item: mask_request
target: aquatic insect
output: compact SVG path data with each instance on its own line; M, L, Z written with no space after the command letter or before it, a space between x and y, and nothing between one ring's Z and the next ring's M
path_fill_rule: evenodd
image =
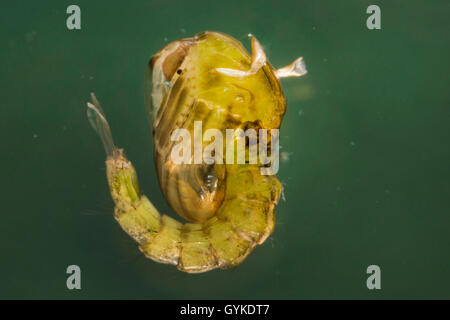
M176 143L172 138L173 130L183 128L194 134L194 121L202 121L203 130L215 128L221 131L228 129L276 129L280 127L286 106L286 102L278 78L300 76L307 73L301 57L288 66L276 70L267 62L265 53L256 38L251 36L252 55L248 54L239 41L225 34L205 31L191 38L182 39L171 43L150 59L149 70L152 84L148 98L151 102L148 112L153 130L154 158L160 186L165 198L173 210L189 222L183 224L166 215L161 215L145 195L141 194L135 169L122 150L114 145L109 125L94 93L88 105L88 119L100 136L107 154L106 165L107 177L112 197L115 203L115 218L121 226L138 244L145 256L158 262L176 265L179 270L190 273L199 273L218 268L229 268L242 262L256 245L263 243L273 230L275 222L275 206L279 199L282 188L275 175L262 175L260 169L265 165L259 161L255 164L229 164L224 157L223 163L175 164L170 155ZM247 143L246 150L252 147Z

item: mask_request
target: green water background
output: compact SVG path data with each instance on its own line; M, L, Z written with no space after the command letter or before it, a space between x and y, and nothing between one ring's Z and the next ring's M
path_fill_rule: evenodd
M171 299L177 298L334 299L450 298L449 101L450 6L447 1L160 1L49 1L41 2L17 1L2 5L0 34L2 39L0 85L1 109L0 125L2 145L0 194L2 199L0 230L0 298L78 298ZM167 43L205 30L214 30L227 33L242 41L249 48L248 32L255 34L264 47L271 63L279 68L300 55L304 57L309 73L305 78L283 80L282 85L288 100L288 108L281 130L281 149L289 159L282 162L278 176L285 186L285 199L277 206L277 222L274 234L237 268L198 275L183 274L173 267L152 262L141 255L136 245L120 228L112 216L113 206L105 179L104 152L97 136L88 124L85 104L91 91L96 92L104 107L118 145L124 147L137 169L143 190L162 212L171 212L159 190L153 162L151 137L143 99L143 78L148 59ZM80 265L82 274L82 290L69 291L66 287L66 267L72 264ZM77 3L81 8L82 30L72 32L66 28L66 7ZM366 288L366 268L373 264L380 265L382 274L382 290L371 291ZM371 3L381 6L382 30L367 30L365 10Z

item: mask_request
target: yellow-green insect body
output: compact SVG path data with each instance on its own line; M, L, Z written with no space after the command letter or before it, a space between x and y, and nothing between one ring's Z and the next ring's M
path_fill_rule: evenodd
M272 233L275 222L275 206L279 199L282 187L274 175L261 175L262 162L235 164L226 157L226 144L215 156L222 161L213 164L199 163L175 163L170 156L177 142L172 137L174 130L182 128L196 136L198 129L194 123L201 121L201 130L216 129L224 133L228 129L279 129L285 111L286 103L279 81L280 77L299 76L306 72L301 57L289 66L276 71L267 61L264 52L256 39L252 37L252 53L251 57L238 41L226 35L214 32L203 32L192 38L179 40L168 45L151 59L150 64L152 83L151 95L152 105L150 118L153 129L154 157L160 186L169 205L182 217L191 222L183 224L165 215L160 215L148 199L140 193L135 170L122 151L114 146L108 124L98 102L93 95L93 104L89 104L89 118L103 140L108 156L106 163L108 180L115 205L115 217L125 231L138 242L140 250L148 257L156 261L176 265L180 270L191 273L204 272L218 267L227 268L241 263L257 244L261 244ZM196 152L192 146L192 158Z

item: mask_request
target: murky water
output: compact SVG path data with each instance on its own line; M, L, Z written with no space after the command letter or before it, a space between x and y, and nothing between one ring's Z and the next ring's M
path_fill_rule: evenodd
M367 30L365 10L371 1L297 1L198 1L195 6L183 1L131 1L121 4L76 1L81 9L81 30L69 31L66 26L66 4L56 0L42 3L18 2L2 7L1 93L2 181L0 192L2 196L0 298L137 298L154 299L187 298L253 298L257 299L350 298L449 298L450 189L449 152L449 43L448 34L450 8L447 1L412 1L378 2L381 8L381 30ZM162 212L171 213L160 192L153 163L151 135L144 104L144 73L149 57L170 41L193 35L201 30L215 30L230 34L249 47L248 33L256 34L273 66L283 66L302 54L309 72L306 77L281 81L289 103L281 131L281 167L278 175L285 187L285 200L278 205L275 233L265 244L257 248L241 266L230 270L188 275L144 258L133 241L120 228L112 216L113 205L106 185L103 148L87 120L85 103L93 90L102 102L118 145L124 147L137 169L143 190ZM66 267L72 264L80 265L82 272L82 290L69 292L66 287ZM381 267L382 290L368 291L366 268L373 263Z

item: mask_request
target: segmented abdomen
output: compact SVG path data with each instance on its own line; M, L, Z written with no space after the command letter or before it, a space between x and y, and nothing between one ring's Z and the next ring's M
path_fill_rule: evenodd
M219 267L224 269L241 263L257 244L261 244L273 231L275 220L275 206L279 199L281 188L279 181L273 176L260 175L259 166L253 165L235 165L227 166L228 174L227 184L233 184L233 192L228 193L216 215L204 223L189 223L183 224L166 215L160 215L146 197L143 195L133 210L116 210L116 218L124 230L138 242L141 250L147 257L159 262L176 265L180 270L191 273L204 272ZM236 188L237 182L241 188Z

